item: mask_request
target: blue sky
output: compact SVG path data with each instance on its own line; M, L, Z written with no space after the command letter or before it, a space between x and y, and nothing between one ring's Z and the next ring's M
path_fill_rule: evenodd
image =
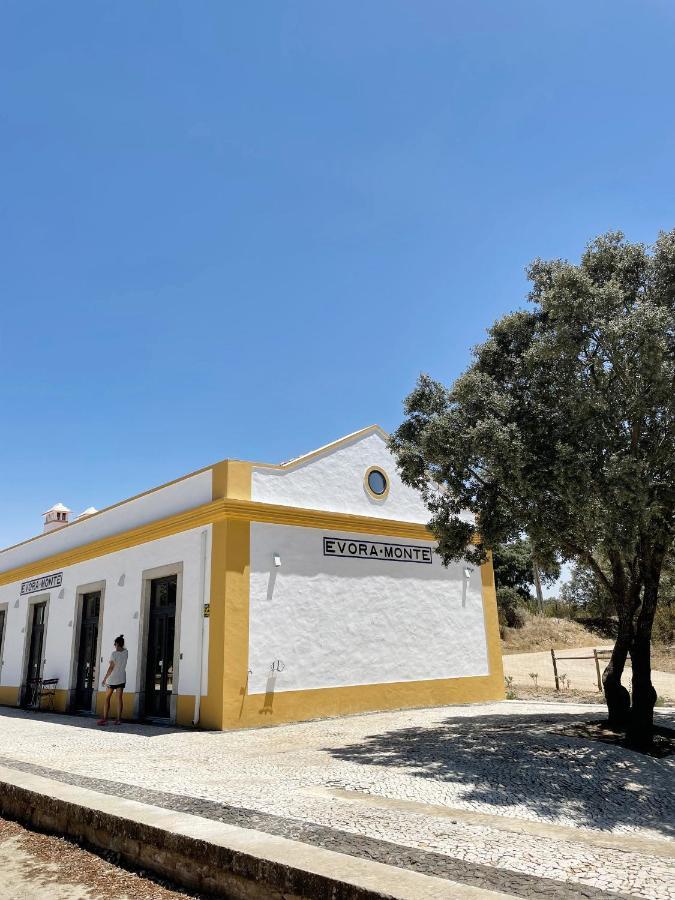
M646 242L675 225L675 7L668 0L544 3L539 0L272 2L41 2L6 0L0 4L0 299L0 435L0 546L38 532L41 512L59 499L78 512L93 503L98 508L226 456L279 462L375 421L390 430L400 421L402 401L421 370L449 382L467 365L470 350L494 319L524 302L524 267L534 256L577 256L589 237L613 227Z

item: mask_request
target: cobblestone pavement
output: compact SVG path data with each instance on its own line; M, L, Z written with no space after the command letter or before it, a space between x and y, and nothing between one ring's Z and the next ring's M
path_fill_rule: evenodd
M520 896L675 898L673 760L656 760L613 746L557 734L552 730L559 724L602 717L602 707L525 703L503 703L385 713L224 734L194 732L130 725L102 730L86 719L0 710L0 764L22 768L90 788L257 829ZM660 711L660 722L673 726L673 711Z

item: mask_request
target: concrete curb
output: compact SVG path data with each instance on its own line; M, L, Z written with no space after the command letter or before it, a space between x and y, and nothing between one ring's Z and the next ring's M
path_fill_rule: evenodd
M464 885L247 829L104 794L0 766L0 814L44 830L86 841L97 848L117 852L127 863L144 868L191 889L239 900L297 900L315 898L322 900L473 900L480 898L513 898L509 895Z

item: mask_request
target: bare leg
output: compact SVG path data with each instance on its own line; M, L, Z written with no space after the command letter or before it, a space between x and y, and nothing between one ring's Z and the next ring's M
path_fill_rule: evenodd
M106 724L108 719L110 707L111 698L113 691L111 687L107 686L104 702L103 718L99 720L99 724Z
M123 708L123 690L124 689L120 688L115 691L116 697L116 724L120 724Z

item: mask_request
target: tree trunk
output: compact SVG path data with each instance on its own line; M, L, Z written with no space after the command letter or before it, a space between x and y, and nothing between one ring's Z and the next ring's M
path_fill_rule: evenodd
M609 715L608 724L614 731L623 731L628 728L630 721L630 712L631 700L629 691L620 683L632 637L632 629L630 619L619 618L619 632L609 662L602 675L602 682Z
M652 627L657 603L659 574L646 579L642 604L636 623L634 636L630 649L632 668L632 703L627 737L630 743L636 746L647 746L651 743L653 735L653 713L657 696L651 680L651 671L650 652Z
M608 725L615 731L626 731L630 721L630 708L631 700L629 692L621 683L626 660L634 635L633 621L635 612L639 604L640 585L634 580L630 583L626 575L626 569L619 553L615 552L609 556L612 570L612 591L618 615L618 633L611 657L602 677L603 686L609 714Z

